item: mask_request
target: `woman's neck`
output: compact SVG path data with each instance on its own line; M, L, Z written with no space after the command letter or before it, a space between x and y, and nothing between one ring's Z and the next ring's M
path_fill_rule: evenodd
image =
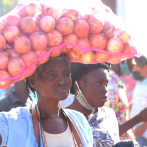
M38 107L40 111L40 117L42 126L44 131L51 134L59 134L65 132L67 128L67 121L64 115L61 110L60 101L55 101L42 97L42 99L39 99L41 97L38 97L38 103Z
M75 97L73 103L69 106L66 108L71 109L81 112L88 120L88 116L95 110L89 110L84 107L80 104L76 98Z
M60 109L61 111L61 106L60 101L46 100L48 101L41 99L41 102L39 99L37 104L40 112L40 117L41 119L45 119L49 118L54 119L61 117L61 113Z

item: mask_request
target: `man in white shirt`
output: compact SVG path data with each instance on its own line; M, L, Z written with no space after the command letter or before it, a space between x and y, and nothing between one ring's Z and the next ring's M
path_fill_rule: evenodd
M147 57L142 55L142 56L138 57L140 58L135 57L134 60L134 66L132 70L133 77L137 80L137 83L133 91L132 106L130 114L130 117L132 117L139 113L142 110L146 107L147 107ZM147 146L147 123L140 123L133 128L136 139L141 146Z

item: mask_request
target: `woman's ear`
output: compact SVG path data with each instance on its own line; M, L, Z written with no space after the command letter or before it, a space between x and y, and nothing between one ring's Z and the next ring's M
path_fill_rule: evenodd
M36 89L35 84L35 76L33 75L28 78L29 83L32 88Z

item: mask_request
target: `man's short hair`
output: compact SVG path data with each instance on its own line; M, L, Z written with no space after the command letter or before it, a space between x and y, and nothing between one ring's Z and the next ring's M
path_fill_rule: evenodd
M146 55L142 55L139 57L135 57L135 60L140 67L145 67L143 66L147 65L147 56Z

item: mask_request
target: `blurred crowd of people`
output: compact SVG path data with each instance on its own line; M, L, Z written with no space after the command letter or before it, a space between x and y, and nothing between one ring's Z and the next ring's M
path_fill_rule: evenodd
M143 147L147 146L147 122L142 122L136 125L131 129L129 129L126 134L122 131L125 127L125 125L121 125L132 118L136 115L140 113L143 120L147 117L147 112L143 111L147 106L147 57L143 55L142 56L133 58L134 59L128 59L124 61L123 61L119 64L113 65L109 65L112 67L109 71L109 77L108 88L109 86L108 95L108 99L104 106L106 106L110 108L115 112L116 116L119 126L119 133L121 140L130 139L137 140L141 147ZM0 88L0 112L5 111L9 111L13 108L20 107L26 107L31 108L37 101L37 95L34 93L28 94L31 92L27 90L26 85L26 80L22 80L14 84L7 89L5 90L1 90ZM75 101L74 93L70 94L68 98L62 101L61 102L61 106L64 107L70 107L71 104L71 109Z

